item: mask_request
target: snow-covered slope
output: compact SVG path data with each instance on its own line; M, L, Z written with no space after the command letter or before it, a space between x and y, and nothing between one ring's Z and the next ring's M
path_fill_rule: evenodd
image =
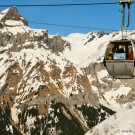
M80 67L85 67L92 62L90 57L97 54L99 55L97 55L96 60L98 56L99 58L104 55L103 54L105 52L102 52L102 54L98 54L99 53L98 49L100 45L101 45L106 42L107 42L109 41L105 39L107 39L107 35L103 35L102 38L98 38L98 33L96 32L90 32L92 33L84 34L72 34L65 38L63 38L70 42L72 47L71 52L73 52L73 57L74 55L76 59L77 58L78 61L75 63ZM86 62L88 59L88 63ZM93 61L95 60L94 58Z
M135 107L132 108L127 110L120 111L109 118L101 123L99 125L95 126L93 130L86 133L85 135L134 135L135 133Z

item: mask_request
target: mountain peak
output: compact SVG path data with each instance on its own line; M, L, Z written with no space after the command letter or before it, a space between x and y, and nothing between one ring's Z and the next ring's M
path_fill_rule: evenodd
M16 7L11 7L7 9L2 11L1 13L0 11L0 18L1 26L0 27L7 26L8 25L12 25L9 23L5 23L10 20L10 21L14 22L13 21L17 22L17 21L21 22L25 25L28 26L28 24L27 20L22 17L22 16L18 11ZM13 26L13 23L12 24Z

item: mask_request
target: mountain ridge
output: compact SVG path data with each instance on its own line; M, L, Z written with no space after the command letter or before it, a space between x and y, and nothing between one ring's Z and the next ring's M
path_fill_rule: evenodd
M115 32L110 34L106 34L102 32L91 32L87 34L72 34L67 37L63 37L59 35L49 35L47 30L40 30L32 29L20 21L12 20L10 16L6 24L1 28L0 43L0 102L1 106L0 119L0 128L3 134L14 134L18 135L23 134L28 135L32 134L54 135L58 134L67 135L71 134L76 135L80 135L84 134L98 124L123 108L128 108L128 103L134 102L134 87L131 82L128 85L126 80L113 80L108 74L102 62L104 55L105 49L109 40L121 38L121 32ZM128 34L135 38L134 30ZM10 15L14 17L14 14ZM123 89L126 92L122 92Z

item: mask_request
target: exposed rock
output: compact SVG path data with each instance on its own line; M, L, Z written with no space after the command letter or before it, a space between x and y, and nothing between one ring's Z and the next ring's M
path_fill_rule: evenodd
M8 20L21 21L22 21L24 25L28 26L28 24L27 20L24 19L19 13L16 7L12 7L8 9L7 9L0 13L0 20L3 24L4 26L8 26L8 24L6 24L7 19Z
M54 36L51 38L49 38L48 42L48 46L52 51L53 52L57 54L59 53L57 52L64 52L62 51L66 48L65 47L71 48L70 45L70 43L66 41L65 41L60 37L62 36Z

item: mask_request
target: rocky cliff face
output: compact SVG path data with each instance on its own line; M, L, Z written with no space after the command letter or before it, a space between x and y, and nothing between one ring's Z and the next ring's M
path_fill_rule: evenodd
M1 26L1 28L5 26L8 26L8 22L9 20L20 21L26 26L28 26L28 21L21 16L21 13L20 15L16 7L13 7L9 8L1 12L0 17L1 24L0 22Z

